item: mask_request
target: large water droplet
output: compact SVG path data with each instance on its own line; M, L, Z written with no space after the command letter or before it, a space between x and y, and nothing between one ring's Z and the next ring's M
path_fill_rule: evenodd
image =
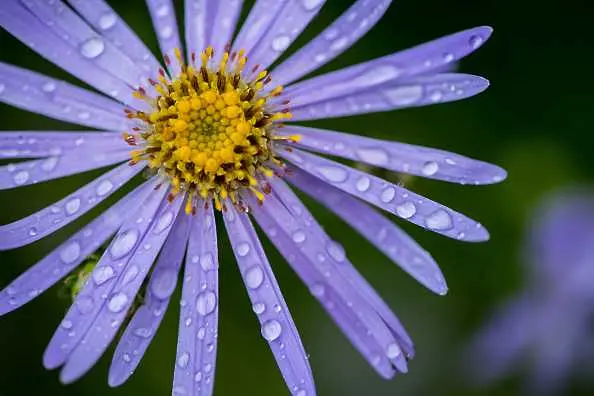
M93 272L93 279L97 285L101 285L102 284L108 280L114 277L115 275L114 271L112 267L108 265L103 265L95 268Z
M392 187L387 187L381 192L380 199L383 203L388 203L392 201L395 198L396 194L396 190Z
M435 174L439 170L439 166L437 162L433 161L427 161L423 166L422 171L423 175L427 176L431 176Z
M210 253L206 253L200 257L200 264L203 270L206 271L210 271L214 269L215 269L215 265L213 257L214 256Z
M103 40L99 37L95 37L87 40L81 45L80 49L81 55L88 59L92 59L97 57L103 53L105 49L105 44Z
M370 188L371 182L369 178L365 176L361 176L357 181L355 186L358 191L360 192L364 192L368 190Z
M42 91L47 92L45 93L50 93L56 90L56 84L52 81L46 81L42 86Z
M108 309L113 312L116 313L121 312L125 307L128 302L128 297L125 293L119 292L112 296L108 302Z
M215 293L211 291L206 291L199 294L196 301L196 309L199 314L203 316L207 315L213 312L216 306L217 300Z
M471 45L472 49L476 49L483 44L484 40L483 38L477 35L474 35L470 38L469 43Z
M384 165L388 163L389 157L386 151L382 149L378 148L361 148L356 150L357 155L361 161L366 162L373 165L380 165L378 166Z
M94 302L92 298L87 296L80 296L76 299L75 304L78 310L83 314L87 314L91 312L93 310L94 306Z
M276 51L284 51L290 44L290 37L286 35L282 35L273 39L272 44L272 48Z
M397 215L405 219L408 219L415 215L416 211L416 206L411 202L405 202L395 207Z
M72 321L66 319L64 320L63 320L61 324L62 328L66 329L67 330L71 329L73 326L73 325Z
M282 332L282 327L280 323L276 320L270 320L263 323L261 330L262 335L267 341L271 342L279 338Z
M167 211L169 212L164 213L158 220L155 226L154 231L155 234L159 234L161 233L170 226L173 220L173 214L171 211Z
M397 67L390 65L382 65L375 68L366 71L358 76L352 81L355 85L363 87L367 87L380 84L387 81L394 79L400 75L400 71Z
M306 237L305 233L302 231L296 231L292 236L293 241L296 243L301 243L305 241Z
M427 227L433 230L446 230L452 228L453 222L451 215L447 211L440 209L429 215L425 220Z
M185 352L181 354L177 362L179 367L183 369L187 367L190 357L188 353L186 352Z
M29 176L29 172L22 170L24 171L20 171L14 174L13 179L15 184L17 185L21 185L25 183L29 180L30 174Z
M338 262L342 262L344 261L346 257L344 249L341 245L333 241L329 241L326 246L326 249L328 253L334 260Z
M401 353L401 349L399 347L396 343L390 343L386 349L386 356L390 359L394 359L398 357Z
M110 12L107 13L101 16L98 22L99 28L102 30L107 30L113 27L117 21L117 17L114 13Z
M323 296L325 293L325 288L324 284L320 283L315 283L311 288L311 292L313 296L319 297Z
M258 315L262 314L265 310L266 308L265 304L261 303L254 303L252 307L254 313L255 313Z
M53 170L56 166L58 162L58 157L50 157L43 161L41 165L41 169L46 172L49 172Z
M73 198L66 203L65 206L66 214L71 215L75 213L79 210L81 202L80 198Z
M302 0L303 5L304 7L307 11L311 11L322 5L321 4L326 0Z
M103 196L110 192L113 188L113 183L109 180L104 180L99 183L99 184L96 189L96 192L98 196Z
M415 103L421 99L423 94L423 90L422 86L403 86L384 90L383 92L392 105L397 106L403 106L410 105Z
M244 257L245 256L249 253L250 249L249 243L243 242L239 244L238 244L236 248L237 253L240 257Z
M150 287L151 291L155 297L162 300L170 297L175 289L177 281L177 272L172 269L160 269L155 272L151 279L150 283Z
M318 168L318 172L328 181L334 183L340 183L345 181L348 177L348 173L344 169L337 166L323 166Z
M166 40L171 38L173 35L173 29L171 26L167 25L166 25L159 30L159 34L161 38L166 39Z
M135 279L139 272L139 270L138 266L134 265L132 265L126 272L124 275L123 282L124 285L130 283L131 281Z
M149 338L152 334L151 330L147 328L137 328L134 332L135 335L141 338Z
M60 258L64 264L70 264L74 262L79 258L80 254L80 244L77 242L71 242L62 249L59 254Z
M139 236L139 230L131 229L121 233L113 243L110 249L111 254L113 259L117 259L121 258L130 252L134 247L138 240Z
M167 4L163 4L157 8L156 13L157 17L162 18L168 15L169 13L169 7Z
M245 282L248 287L252 289L256 289L262 285L264 278L264 274L262 270L259 266L253 266L246 271L245 276Z

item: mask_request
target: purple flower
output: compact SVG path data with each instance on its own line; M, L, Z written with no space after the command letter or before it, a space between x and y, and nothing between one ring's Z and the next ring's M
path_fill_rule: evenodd
M579 368L589 366L594 350L592 338L592 326L594 299L593 287L594 281L594 257L594 216L593 193L585 191L572 190L558 193L548 198L535 213L527 237L525 260L528 268L525 288L504 305L477 335L469 350L469 361L479 383L485 384L495 381L521 368L521 364L527 358L528 377L526 381L526 392L537 395L562 394L567 380Z
M266 71L323 7L325 0L258 0L230 46L243 1L185 2L185 37L188 50L183 54L171 0L146 0L165 60L166 69L103 0L39 1L7 0L0 10L0 25L29 47L104 94L99 94L7 64L0 64L0 100L15 106L98 130L79 132L5 132L0 139L1 158L35 158L1 168L0 188L14 188L108 166L121 164L52 206L0 228L0 249L10 249L29 244L55 232L93 208L145 169L148 179L0 292L0 313L10 312L31 300L72 271L79 276L72 305L44 353L46 368L62 367L61 380L68 384L90 370L118 333L119 326L129 320L117 347L109 375L110 386L121 385L133 373L156 331L176 285L185 255L179 334L173 394L211 395L216 354L218 303L216 211L221 212L254 311L290 391L299 396L316 394L307 356L249 215L255 220L347 336L378 373L386 378L407 370L407 359L414 355L412 342L396 316L350 263L342 246L329 237L293 192L287 181L326 205L426 287L442 295L448 288L433 258L387 218L371 208L368 203L429 230L463 241L487 241L489 233L478 223L446 207L393 184L311 152L333 155L404 173L462 184L491 184L505 179L505 171L496 166L439 150L297 126L291 122L328 118L426 105L468 98L488 88L485 78L443 71L482 45L492 33L488 26L471 29L401 52L300 82L296 81L339 55L367 32L379 20L391 2L387 0L359 0L320 35L273 69L273 79ZM104 253L87 276L76 267L108 242Z

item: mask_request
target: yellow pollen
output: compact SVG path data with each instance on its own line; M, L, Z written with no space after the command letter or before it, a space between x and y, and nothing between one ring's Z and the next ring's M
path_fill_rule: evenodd
M224 202L229 198L234 205L240 203L242 193L246 192L252 194L261 202L269 191L269 185L265 179L273 176L271 168L282 163L273 153L271 144L273 140L284 140L299 141L299 136L275 136L275 124L291 117L284 105L270 105L269 100L282 94L282 86L264 91L271 79L267 71L261 71L251 80L244 77L243 71L247 62L244 50L231 54L225 52L219 62L214 64L212 47L208 47L200 56L198 65L194 64L194 54L190 65L183 64L180 50L175 52L182 71L176 78L170 79L162 69L156 80L150 80L156 93L154 99L144 88L134 91L134 95L151 104L153 111L145 113L130 111L127 116L142 121L143 125L137 135L125 133L121 136L132 146L138 146L137 150L131 151L132 162L146 160L150 168L169 179L172 187L171 200L180 192L187 192L186 213L195 213L195 198L213 200L213 206L219 210L225 209Z

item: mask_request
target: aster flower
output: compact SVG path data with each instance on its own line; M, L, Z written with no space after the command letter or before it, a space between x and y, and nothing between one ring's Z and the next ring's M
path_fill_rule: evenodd
M594 300L592 285L594 281L594 249L591 242L594 235L594 209L591 192L573 190L557 193L547 199L536 212L527 235L525 261L528 267L525 287L509 300L479 332L470 347L468 357L479 384L495 382L521 368L519 363L526 361L528 373L525 388L527 393L538 395L551 394L564 394L565 385L577 368L593 369L590 363L594 352L591 324Z
M468 98L488 88L485 78L443 71L482 45L492 33L488 26L471 29L401 52L303 81L298 80L339 55L361 37L381 18L391 1L358 0L326 30L273 69L272 75L266 71L318 13L325 0L276 1L258 0L233 40L242 1L185 1L185 52L181 47L173 5L170 0L146 0L163 55L165 68L103 0L6 1L0 10L0 26L35 51L102 93L98 94L9 64L0 64L0 100L27 110L97 130L80 132L34 131L3 132L0 139L1 158L33 158L1 168L0 188L16 188L98 168L117 165L102 176L45 209L0 228L0 249L10 249L30 244L58 230L90 210L144 170L148 179L0 292L0 312L4 314L22 306L77 268L90 255L107 246L90 274L81 278L73 303L45 352L44 365L50 369L62 366L61 380L67 384L79 378L94 365L125 323L109 373L110 386L121 385L133 373L160 324L184 262L180 323L173 394L212 394L216 351L218 302L216 213L220 211L255 314L291 393L302 396L316 394L308 358L253 225L250 214L350 340L381 376L389 379L397 372L407 372L407 359L414 355L412 342L396 316L349 262L342 246L329 237L288 185L287 181L326 205L421 283L441 295L447 290L442 274L430 255L383 215L372 209L372 205L434 232L465 241L485 241L489 234L480 224L444 206L374 176L313 153L330 154L394 171L462 184L487 184L501 181L506 173L497 166L438 150L298 126L294 122L400 109ZM133 303L140 292L140 305Z

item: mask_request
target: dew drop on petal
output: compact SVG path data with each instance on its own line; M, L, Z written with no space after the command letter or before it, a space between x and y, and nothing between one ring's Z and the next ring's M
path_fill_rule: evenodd
M180 368L182 368L182 369L187 367L190 357L188 353L187 352L183 352L178 359L177 363Z
M378 148L361 148L356 150L357 155L361 161L366 162L373 165L384 165L388 163L389 157L386 151L382 149Z
M266 308L265 304L261 303L254 303L252 307L254 313L258 315L262 314L265 310Z
M128 302L128 297L125 293L119 292L112 296L108 302L108 306L107 304L109 310L115 313L121 312L126 306Z
M115 14L111 12L110 12L103 14L100 18L98 22L99 28L102 30L107 30L111 28L116 24L117 20L117 18Z
M40 168L46 172L49 172L53 170L56 166L58 162L58 157L50 157L43 161Z
M48 81L44 83L41 88L43 92L50 93L56 90L56 84L52 81Z
M108 265L104 265L96 267L92 274L94 282L98 285L100 285L104 283L108 280L114 277L115 275L114 271L112 267Z
M311 11L315 9L321 5L324 1L325 0L302 0L302 3L304 7L307 11Z
M411 202L405 202L401 204L396 206L396 214L401 217L405 219L409 219L410 218L416 214L416 206Z
M64 264L70 264L74 262L79 258L80 254L80 244L77 242L71 242L62 249L59 254L60 258Z
M315 283L311 288L311 292L313 296L319 297L323 296L325 293L325 286L321 283Z
M318 172L328 181L334 183L340 183L345 181L348 177L348 173L342 168L335 166L323 166L318 168Z
M386 356L390 359L394 359L398 357L401 353L401 351L399 347L396 343L390 343L386 349Z
M67 214L70 215L74 214L79 210L81 202L80 198L74 198L70 200L65 204L65 209Z
M305 241L306 237L305 233L302 231L296 231L292 236L293 241L296 243L301 243Z
M95 304L92 298L87 296L81 296L76 299L75 304L80 313L85 314L86 314L90 313L93 309Z
M434 212L425 218L425 222L428 228L434 230L446 230L452 228L453 222L451 215L446 211L441 209Z
M103 40L99 37L95 37L89 39L82 43L80 50L81 55L86 58L91 59L96 58L104 52L105 48L105 44Z
M287 49L290 44L290 37L286 35L282 35L273 39L272 43L272 47L274 50L279 52L284 50Z
M150 337L152 333L150 329L146 328L137 328L134 332L135 335L141 338L148 338Z
M236 248L237 253L240 257L244 257L245 256L249 253L250 249L250 247L248 243L244 242L239 244L238 244Z
M118 259L124 256L130 252L134 247L138 240L139 236L139 231L134 229L128 230L120 234L117 238L113 243L110 249L111 254L113 259Z
M356 188L359 192L363 192L367 191L370 187L371 183L369 178L365 176L361 176L357 181L355 186Z
M200 257L200 264L203 270L205 271L209 271L215 269L215 265L213 257L214 256L210 253L206 253Z
M275 340L279 338L282 332L282 327L280 323L276 320L270 320L263 323L261 330L262 335L266 340L270 342Z
M203 316L207 315L213 312L216 306L217 301L215 293L211 291L205 291L207 292L200 293L197 298L196 303L196 309L199 314Z
M29 176L29 172L23 170L16 173L15 174L13 177L14 183L17 185L21 185L25 183L29 180L30 174Z
M383 91L387 99L395 106L402 106L409 105L413 104L417 102L422 98L423 92L423 88L420 86L405 86L388 89Z
M423 175L427 176L431 176L435 174L439 170L439 166L437 162L433 161L427 161L423 166L422 171Z
M326 246L326 250L331 257L336 261L338 262L342 262L345 260L346 256L344 249L341 245L333 241L330 241Z
M173 214L171 211L167 211L169 212L164 213L158 220L155 226L154 231L155 234L159 234L161 233L170 226L173 220Z
M396 190L392 187L387 187L381 192L380 199L383 203L388 203L392 201L395 198L396 194Z
M97 187L96 192L98 196L103 196L110 192L113 188L113 183L109 180L102 180Z
M470 37L469 43L473 49L476 49L483 44L484 41L483 38L477 35L473 35L475 36Z
M157 298L161 300L169 298L175 289L177 281L177 272L172 269L162 269L155 272L150 281L150 289L153 295Z
M262 270L259 266L254 266L246 271L245 276L245 282L248 287L252 289L256 289L262 285L264 278L264 274Z

